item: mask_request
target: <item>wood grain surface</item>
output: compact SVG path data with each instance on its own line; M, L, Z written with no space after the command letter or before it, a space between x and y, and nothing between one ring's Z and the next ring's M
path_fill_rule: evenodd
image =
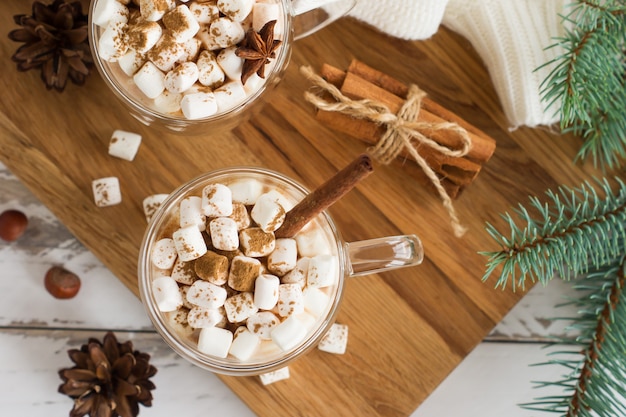
M425 247L425 262L419 267L349 280L338 321L350 326L350 339L346 355L330 355L316 350L291 366L290 380L265 387L255 378L222 378L259 416L328 415L357 416L408 416L515 304L522 295L493 289L493 282L481 283L485 260L477 251L496 249L484 229L485 221L500 224L499 213L558 184L577 185L594 172L592 168L572 163L580 142L577 138L557 136L545 130L520 128L510 131L485 67L467 41L443 28L429 41L412 42L393 39L351 19L344 19L295 44L291 63L280 86L272 94L262 112L227 135L179 136L141 125L131 117L94 72L82 88L70 84L63 94L45 90L37 72L19 73L9 59L18 45L3 36L0 45L5 65L0 85L0 159L133 293L137 294L136 270L139 247L146 225L142 209L142 198L155 193L165 193L205 171L227 166L248 165L269 167L296 178L312 189L365 150L363 143L320 126L302 95L309 85L297 69L303 64L318 68L325 62L344 69L354 57L404 82L418 84L434 100L496 139L498 149L477 178L454 203L468 232L462 239L454 237L440 201L415 180L419 169L411 161L398 161L388 166L376 166L373 174L330 210L347 241L404 233L417 233ZM106 152L113 129L133 130L143 136L142 145L133 163L112 157ZM119 177L123 198L121 205L98 209L93 202L91 180L107 176ZM14 27L12 15L29 12L29 7L21 0L6 0L0 3L2 28Z

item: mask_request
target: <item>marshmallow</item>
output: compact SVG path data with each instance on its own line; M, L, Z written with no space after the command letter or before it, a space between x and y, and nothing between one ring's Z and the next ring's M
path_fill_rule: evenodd
M143 66L146 61L145 56L139 53L134 50L129 48L127 52L117 60L118 64L124 73L130 77L131 77Z
M129 13L129 9L117 0L99 0L94 7L91 19L95 24L101 27L106 27L111 22L120 22L125 23L128 21Z
M203 50L199 55L197 61L197 65L199 73L198 78L199 83L205 86L213 88L223 83L225 78L224 72L217 62L215 56L211 51Z
M209 184L202 189L202 205L204 214L208 217L213 217L228 216L232 214L232 194L229 188L222 184Z
M256 227L252 227L242 230L239 235L240 242L244 255L252 257L261 257L268 256L275 248L275 238L273 232L265 232L260 228Z
M124 55L128 49L128 38L125 32L126 25L121 22L111 22L102 33L98 41L98 55L104 60L113 62Z
M225 300L224 307L228 320L232 323L236 323L243 322L251 316L258 312L258 308L254 305L252 292L242 292L234 295Z
M202 45L206 50L211 51L215 51L223 48L216 42L214 35L211 32L210 25L202 25L199 32L197 33L196 38L201 41Z
M222 358L226 357L233 341L233 334L228 330L217 327L208 327L202 329L200 332L198 342L198 350L205 354Z
M163 30L159 23L152 21L146 21L142 22L138 22L130 26L127 32L128 36L129 47L131 48L140 54L144 54L156 45L163 33Z
M244 89L245 93L249 96L253 94L261 88L265 84L265 79L261 78L257 73L254 73L249 76L244 85Z
M228 279L228 286L237 291L250 292L255 290L255 281L260 274L261 262L257 259L239 255L233 258L230 265L230 269Z
M235 45L231 47L225 48L217 55L216 60L220 67L229 79L237 80L241 78L243 67L244 59L237 56L235 52L237 48Z
M336 354L344 354L346 350L348 339L348 326L346 325L334 323L323 337L318 345L318 348L323 351Z
M282 23L279 5L275 3L266 3L258 2L254 4L252 14L253 12L252 26L255 31L259 32L266 23L273 20L276 20L275 33L280 33L283 31L279 30L279 25Z
M220 47L225 48L236 45L244 39L245 35L245 31L240 23L234 21L227 17L221 17L210 23L209 32L213 37L213 41Z
M308 287L303 291L304 306L305 310L315 316L321 316L325 311L330 302L330 297L323 291L318 288Z
M191 337L194 331L194 329L190 327L187 321L188 309L183 307L179 307L178 309L172 312L167 312L164 314L168 327L177 334L181 335L183 337Z
M309 263L310 258L306 257L302 257L297 260L295 267L281 278L281 282L287 284L298 284L302 288L306 287L308 271Z
M186 62L177 66L166 74L164 81L167 90L173 93L181 93L191 88L198 79L199 72L195 63L191 62Z
M195 262L185 262L180 260L180 258L177 258L172 268L171 277L176 281L187 286L192 285L194 281L198 278L194 268L195 266Z
M193 14L186 5L181 4L165 14L162 19L162 22L176 42L183 43L194 37L194 35L199 31L200 26Z
M183 113L187 119L198 119L214 115L218 110L216 99L213 93L198 92L198 93L185 94L180 104Z
M155 109L164 113L175 113L181 110L181 101L184 95L177 93L172 93L165 89L161 94L154 99L154 103Z
M229 351L230 354L236 358L243 361L248 360L255 352L260 343L260 338L256 335L252 333L245 327L239 327Z
M166 33L161 37L157 43L147 54L147 58L162 71L166 72L172 69L176 63L185 52L185 48L184 44L176 42L172 37L172 36Z
M251 220L246 208L244 204L238 203L233 203L233 212L229 217L233 219L236 223L239 231L246 229L250 226Z
M195 305L188 301L187 296L188 293L190 288L190 285L179 285L179 289L182 296L183 302L183 307L187 309L188 311L192 309Z
M206 216L202 213L201 206L201 198L197 196L189 196L180 201L179 220L180 227L185 227L193 225L197 226L200 231L204 231L206 227Z
M194 306L189 312L187 317L188 323L191 327L196 328L201 328L212 327L216 325L221 322L224 318L222 311L218 309L213 309L204 307Z
M277 370L262 374L258 375L263 385L267 385L283 380L289 379L290 375L288 366L286 366Z
M154 63L148 61L137 71L133 77L133 79L138 88L149 98L155 98L161 94L165 89L164 80L165 76Z
M306 335L307 331L303 323L295 315L291 315L281 323L272 329L271 334L271 339L284 351L290 350L299 344L303 340Z
M230 188L232 196L232 201L246 205L253 205L263 192L263 184L259 181L255 179L246 179L244 180L238 180L229 184L228 187Z
M249 15L252 10L255 0L218 0L217 5L219 9L222 13L230 18L234 21L241 22Z
M170 277L160 277L152 281L152 293L155 299L158 309L163 312L167 312L174 311L182 305L182 297L178 288L178 283Z
M260 228L267 232L272 232L278 229L284 222L286 212L284 208L275 200L266 194L262 194L257 200L250 213L253 220L258 224Z
M323 254L330 254L330 250L334 245L330 245L328 240L323 233L313 228L305 228L305 229L296 234L295 238L296 240L299 254L304 257L311 257Z
M92 189L96 206L101 207L105 207L115 205L121 203L122 199L118 177L104 177L92 181Z
M335 257L331 255L319 255L313 257L310 259L307 277L307 285L310 287L317 288L326 287L332 285L336 282L337 268L337 261Z
M174 232L172 236L179 256L181 260L187 262L199 258L207 252L207 246L201 233L197 226L194 225L181 228Z
M203 24L209 24L219 17L220 12L216 4L208 2L191 2L188 7L194 17L198 23Z
M302 289L298 284L280 284L278 288L278 297L277 308L279 316L286 317L295 314L299 314L304 312L304 301Z
M211 309L216 309L224 305L227 295L226 289L206 281L202 280L196 280L189 288L187 294L187 300L195 306L203 307Z
M270 271L276 275L281 276L285 275L288 272L295 268L297 261L297 251L296 240L289 238L283 238L279 239L276 239L274 251L268 256L267 262L267 266ZM310 264L308 274L310 275Z
M232 219L227 217L219 217L210 221L209 226L209 231L214 248L226 251L233 251L239 248L239 242L237 226L236 222Z
M242 84L238 79L227 83L216 89L214 91L215 96L218 107L218 111L224 112L233 108L242 103L246 99L246 94Z
M197 63L198 54L200 53L200 49L202 44L200 40L194 37L190 39L182 44L184 53L177 59L176 63L192 62L192 61Z
M279 296L279 291L280 279L274 275L266 274L262 274L257 277L255 281L254 292L254 303L259 309L270 310L276 306Z
M260 311L247 318L246 325L249 331L258 336L263 340L271 340L271 332L280 322L279 318L273 313L269 311Z
M167 270L172 268L177 258L177 254L174 242L171 238L162 238L156 242L152 251L151 256L151 260L154 266L158 268Z
M158 21L164 16L167 11L172 10L175 6L175 0L139 0L139 5L141 13L142 18L147 21Z
M130 161L133 160L138 150L141 143L141 135L135 133L119 130L115 130L110 138L108 151L109 155Z
M194 269L197 276L202 279L217 285L222 285L226 283L228 278L229 261L227 257L216 253L212 251L207 251L207 253L194 261Z
M168 196L168 194L154 194L145 198L142 202L143 209L147 222L150 222L151 218L160 207L163 202Z

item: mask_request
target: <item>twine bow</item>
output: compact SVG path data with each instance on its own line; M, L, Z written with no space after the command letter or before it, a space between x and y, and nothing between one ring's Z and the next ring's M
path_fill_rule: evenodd
M412 83L409 87L407 97L397 114L393 114L388 107L381 103L369 99L353 100L347 97L335 86L314 73L310 67L304 66L299 69L313 84L331 95L337 102L329 102L320 96L309 91L305 92L305 99L323 111L340 112L355 118L364 119L386 127L385 132L376 144L368 150L375 159L381 163L388 164L405 148L420 167L436 189L451 219L452 226L455 236L460 237L468 230L460 222L450 197L442 185L438 176L416 149L421 145L427 146L444 155L452 157L461 157L468 154L471 144L471 139L467 131L455 123L447 122L437 123L421 122L417 121L421 106L421 101L427 94ZM435 131L440 130L447 130L457 132L462 140L462 147L458 149L453 149L443 146L421 133L425 130Z

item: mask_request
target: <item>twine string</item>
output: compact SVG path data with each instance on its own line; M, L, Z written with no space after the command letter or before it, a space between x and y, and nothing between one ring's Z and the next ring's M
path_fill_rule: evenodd
M441 199L445 209L448 213L455 236L461 237L467 230L461 223L452 202L451 198L443 186L439 177L417 150L418 146L427 146L446 156L453 157L461 157L468 154L471 144L471 139L467 131L456 123L444 122L439 123L419 122L418 118L421 107L421 101L427 94L414 84L409 86L407 97L397 114L392 113L386 105L370 99L353 100L347 97L334 85L328 82L318 75L309 67L303 66L300 71L319 89L329 94L334 98L336 102L329 102L318 94L309 91L305 92L305 99L321 110L346 114L354 118L367 120L386 127L384 134L369 150L373 158L383 164L388 164L396 158L404 148L410 154L435 188ZM444 130L456 132L462 140L462 146L458 149L452 149L441 145L422 133L422 131L439 131Z

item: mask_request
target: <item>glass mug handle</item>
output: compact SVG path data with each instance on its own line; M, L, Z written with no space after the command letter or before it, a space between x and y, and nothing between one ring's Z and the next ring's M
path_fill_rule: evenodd
M357 276L381 272L404 267L415 266L422 263L424 254L423 250L423 246L419 238L415 235L400 235L361 241L345 243L349 276Z
M294 28L294 40L301 39L317 31L338 19L344 16L355 6L357 0L292 0L292 9Z

